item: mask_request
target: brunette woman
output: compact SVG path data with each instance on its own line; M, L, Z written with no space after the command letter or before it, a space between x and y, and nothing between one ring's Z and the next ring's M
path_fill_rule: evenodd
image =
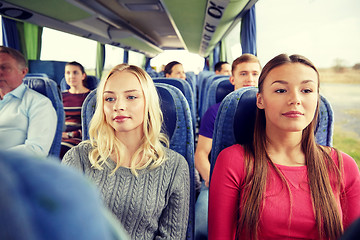
M283 54L274 58L266 64L259 78L259 90L257 96L257 113L254 132L254 141L247 145L234 145L223 150L218 156L212 176L210 185L209 206L209 239L329 239L333 240L338 239L346 228L356 219L360 216L360 177L358 167L351 157L333 148L318 145L315 141L314 130L316 126L319 107L319 74L314 65L307 58L297 55L290 56Z

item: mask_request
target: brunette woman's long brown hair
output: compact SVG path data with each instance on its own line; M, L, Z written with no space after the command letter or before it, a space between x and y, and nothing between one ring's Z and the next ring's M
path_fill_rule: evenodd
M338 167L330 156L330 149L319 145L315 142L314 130L316 126L319 109L319 99L318 101L315 116L311 123L303 130L301 147L305 155L305 163L307 167L309 184L315 216L315 220L319 235L319 239L325 238L333 240L338 239L343 232L342 219L337 206L333 190L335 194L339 194L341 190L341 170L342 160L337 150L339 165ZM266 150L267 143L265 111L262 109L257 109L254 133L253 143L244 146L245 150L246 176L243 192L240 204L241 211L238 223L237 234L238 239L245 237L245 239L257 239L257 232L265 192L268 169L272 167L282 180L290 195L290 207L292 205L290 188L282 174L272 162ZM259 92L261 93L263 89L263 83L270 71L275 68L284 64L291 63L300 63L310 67L316 71L319 81L319 74L316 68L309 60L302 56L281 54L277 56L268 62L263 69L259 78Z

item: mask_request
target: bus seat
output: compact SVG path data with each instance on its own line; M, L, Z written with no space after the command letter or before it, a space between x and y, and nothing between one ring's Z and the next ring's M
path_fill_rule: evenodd
M67 62L61 61L55 61L35 60L30 60L28 61L29 69L29 73L43 73L47 74L50 79L54 80L57 84L59 87L61 81L64 76L64 72L65 66Z
M95 89L91 91L85 99L82 105L81 115L82 127L82 140L88 140L89 138L89 130L90 122L95 111L96 107L96 89Z
M45 73L30 73L26 74L25 78L30 77L30 78L33 77L38 77L47 78L48 79L49 78L47 74Z
M0 207L1 214L0 221L0 239L55 240L80 239L95 240L102 239L106 240L119 239L130 239L121 225L104 206L100 198L100 194L94 186L89 184L88 180L77 171L67 166L61 166L58 161L47 161L43 158L40 158L13 152L0 151L0 196L1 194ZM82 219L87 219L85 223Z
M193 239L195 198L194 163L194 137L192 129L192 119L188 103L181 91L175 87L168 84L160 83L154 83L157 89L164 118L164 122L162 128L164 132L168 135L171 149L182 155L188 161L190 172L190 185L191 189L190 196L190 209L189 222L187 236L191 239ZM88 94L82 105L82 132L83 140L89 139L89 127L91 119L95 111L96 105L96 89Z
M91 90L94 90L97 86L99 82L99 79L95 76L91 75L87 75L86 84L87 82L87 88ZM60 83L60 85L61 91L65 91L69 89L70 87L66 82L65 77L63 77Z
M30 88L42 94L50 99L55 110L57 115L58 120L55 134L53 142L48 155L59 157L61 147L62 131L63 133L65 115L63 106L62 97L60 90L57 85L56 82L50 79L42 78L30 77L26 77L22 80Z
M228 78L220 78L211 83L210 87L209 88L205 104L205 108L207 109L211 106L222 101L228 94L234 90L234 85L232 85Z
M199 111L199 117L201 118L207 110L206 105L208 93L210 86L215 80L220 79L229 79L229 76L221 75L212 75L207 78L204 79L203 84L201 91L202 92L201 94L202 96L200 100L199 98L199 104L201 104Z
M320 96L320 105L319 109L318 122L316 128L315 137L318 144L326 146L332 146L333 144L333 138L334 118L334 114L330 103L324 96Z
M189 110L188 103L180 90L173 86L162 83L155 83L159 95L161 107L164 117L164 125L163 129L168 133L170 144L170 148L183 156L188 162L190 173L190 196L189 215L187 235L187 239L193 239L194 234L195 200L195 181L194 150L194 135L192 129L192 118Z
M246 87L237 90L227 95L221 103L215 122L212 148L211 153L211 175L215 164L218 154L224 149L234 144L244 144L252 141L253 137L254 126L257 106L256 105L256 95L259 88L253 87ZM328 146L332 146L333 123L334 123L333 112L330 103L321 95L317 127L315 130L315 137L318 144Z
M152 69L153 70L146 71L151 78L158 77L159 77L159 73Z
M213 75L215 75L215 72L213 71L209 71L205 70L200 72L199 71L198 78L197 86L198 90L198 113L200 110L201 106L202 92L205 87L205 82L207 78Z
M153 78L154 83L162 83L171 85L178 88L183 94L188 102L190 108L191 118L192 116L193 128L195 134L196 113L195 100L191 87L189 83L181 79L174 78L156 77L158 78Z
M203 80L204 82L204 79L209 77L210 76L215 74L215 72L214 71L204 70L200 72L199 71L198 77L197 86L200 90Z
M194 98L196 104L197 94L197 89L196 84L197 86L196 76L194 72L188 72L184 73L186 74L186 80L190 85L192 89L194 97Z

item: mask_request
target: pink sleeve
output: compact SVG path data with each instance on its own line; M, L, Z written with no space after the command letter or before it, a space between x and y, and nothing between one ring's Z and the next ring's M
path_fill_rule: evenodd
M239 145L234 145L223 150L218 156L211 179L209 194L208 234L208 239L218 239L216 240L224 239L228 240L231 239L235 239L235 237L238 219L241 185L244 173L243 172L243 159L244 149Z
M343 218L344 230L353 222L360 217L360 178L359 169L355 161L348 155L341 152L343 160L343 176L345 187L344 192L341 199L341 205L343 214Z

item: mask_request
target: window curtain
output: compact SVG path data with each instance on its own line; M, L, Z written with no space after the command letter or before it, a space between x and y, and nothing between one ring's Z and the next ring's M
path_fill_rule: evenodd
M123 63L128 63L129 59L129 50L124 49Z
M97 42L96 62L96 77L99 79L101 79L104 68L105 58L105 45L99 42Z
M5 17L3 15L2 20L2 25L3 41L3 45L7 47L9 47L22 51L20 41L19 33L17 28L16 21Z
M256 34L256 19L255 6L254 4L244 16L241 22L241 27L240 38L242 50L242 53L250 53L256 56L257 55Z
M214 70L215 64L220 61L220 44L218 43L213 50L213 62L211 66L212 66L212 70Z
M210 70L209 65L209 56L205 58L204 59L204 66L203 71L209 71Z
M26 59L31 60L38 60L40 59L42 40L42 34L43 28L39 26L29 23L19 22L2 16L2 18L3 45L9 47L16 49L23 53Z
M209 70L213 71L214 70L213 66L214 68L214 63L213 59L214 61L213 51L211 51L208 57L208 62Z
M227 61L226 48L225 40L221 40L220 43L220 61L225 61L225 62Z
M42 37L43 27L38 26L30 23L24 22L23 25L24 33L23 38L25 42L25 46L28 60L40 60L42 41Z
M145 71L150 72L154 70L152 69L150 64L151 58L149 57L145 57L145 62L144 67Z

